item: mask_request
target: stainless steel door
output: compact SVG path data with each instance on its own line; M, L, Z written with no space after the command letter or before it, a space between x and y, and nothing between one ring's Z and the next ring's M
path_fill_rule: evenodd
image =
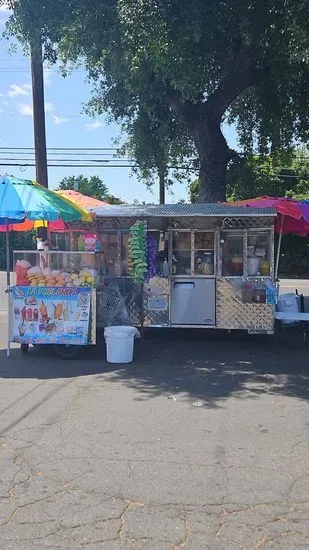
M186 279L172 280L171 297L171 324L184 325L215 325L215 290L216 286L215 279L187 278Z

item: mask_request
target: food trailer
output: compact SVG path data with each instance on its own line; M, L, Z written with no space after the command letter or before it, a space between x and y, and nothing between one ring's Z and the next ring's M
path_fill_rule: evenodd
M96 215L89 232L89 223L70 222L67 232L49 234L51 250L13 252L17 281L12 293L13 341L21 343L25 347L29 344L57 344L60 349L96 343L96 330L115 325L130 325L138 327L180 327L243 330L253 334L272 334L274 330L274 306L277 294L274 278L274 230L275 212L271 209L258 209L215 204L180 204L174 205L129 206L108 206L96 209Z
M96 217L90 231L98 237L100 251L95 253L96 277L96 321L98 329L118 323L146 327L192 327L234 330L244 330L250 333L261 333L272 334L274 330L274 320L273 311L276 300L276 287L274 279L274 230L275 212L271 209L258 209L215 204L180 204L174 205L130 206L112 206L95 209ZM146 237L146 250L147 272L142 283L134 281L130 267L130 230L137 222L143 224ZM81 246L84 233L90 230L78 222L73 222L67 235L51 235L51 242L67 248L75 249Z

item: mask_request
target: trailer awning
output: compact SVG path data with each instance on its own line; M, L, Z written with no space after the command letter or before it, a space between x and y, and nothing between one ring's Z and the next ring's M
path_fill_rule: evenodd
M237 217L275 217L276 213L274 209L270 208L255 208L243 206L231 206L223 204L209 203L196 203L192 204L177 204L155 205L113 205L101 207L94 207L92 210L98 218L154 218L167 217L165 218L175 217L179 218L184 217Z

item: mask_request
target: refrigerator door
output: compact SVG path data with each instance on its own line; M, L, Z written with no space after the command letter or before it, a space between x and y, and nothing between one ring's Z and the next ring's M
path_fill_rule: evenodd
M171 324L184 325L206 325L215 326L216 318L216 300L215 296L216 290L216 286L215 279L188 278L179 280L172 280L171 297Z

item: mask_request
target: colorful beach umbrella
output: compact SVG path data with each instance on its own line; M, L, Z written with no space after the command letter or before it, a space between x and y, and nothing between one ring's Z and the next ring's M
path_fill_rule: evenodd
M277 213L277 218L275 226L275 231L279 234L284 235L282 234L292 233L303 237L309 234L309 201L300 201L287 197L276 197L263 196L255 198L228 203L229 205L238 206L245 206L259 208L264 208L271 207L275 209Z
M109 204L105 202L73 190L58 190L54 192L66 199L82 210L84 214L91 214L87 221L91 222L95 215L92 211L92 208L99 206L105 206ZM35 221L27 220L21 223L10 225L9 229L15 231L29 231L44 226L48 227L50 231L65 231L69 229L67 223L60 218L55 221L50 221L47 225L47 221ZM5 226L0 226L0 232L6 230Z
M95 217L95 213L92 213L92 209L99 206L103 207L109 205L106 202L83 194L77 191L73 190L57 190L56 193L69 200L75 204L85 209L90 212L93 217ZM48 223L49 231L68 231L69 227L66 223L61 220L56 220L58 221Z
M2 230L6 230L7 225L19 224L22 222L30 222L28 226L24 226L23 230L30 229L32 221L55 221L59 219L65 222L75 221L79 220L84 221L92 221L92 218L88 211L66 198L61 196L55 192L47 189L30 180L26 180L5 176L0 179L0 224L5 226ZM16 229L11 227L9 229Z
M83 194L78 191L74 190L57 190L56 193L78 205L83 208L90 211L95 207L108 205L108 203L90 196Z

